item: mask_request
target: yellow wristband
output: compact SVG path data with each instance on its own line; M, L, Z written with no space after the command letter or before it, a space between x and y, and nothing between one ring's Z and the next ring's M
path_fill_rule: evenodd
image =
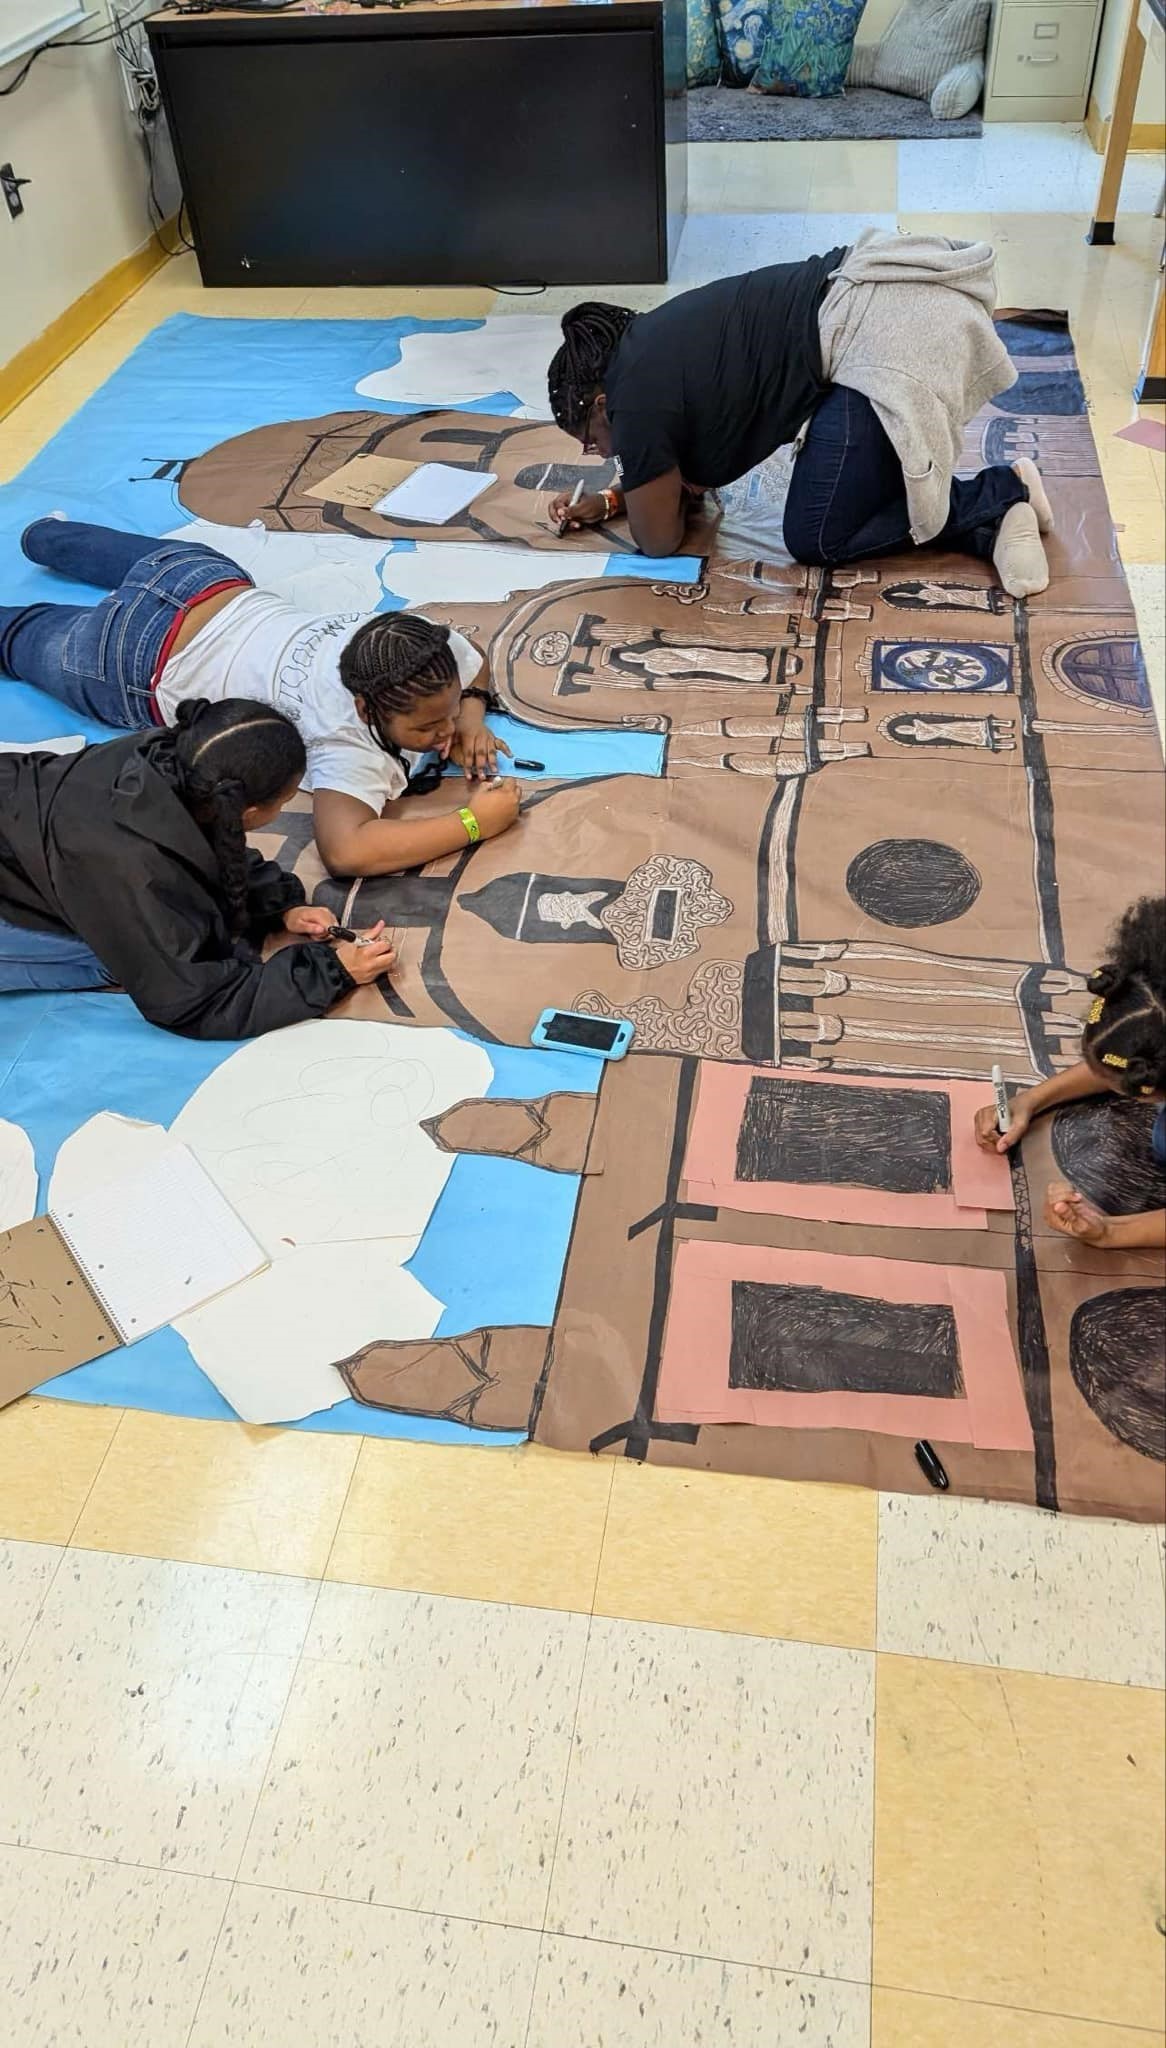
M478 821L473 811L468 808L460 808L458 814L459 818L465 830L468 841L473 845L481 840L481 829Z

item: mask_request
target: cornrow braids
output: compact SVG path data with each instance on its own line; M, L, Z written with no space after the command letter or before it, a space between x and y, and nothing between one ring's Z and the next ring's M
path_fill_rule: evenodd
M305 745L295 726L282 713L257 701L228 699L213 704L201 699L180 703L176 716L175 757L180 796L207 836L214 855L232 934L241 935L248 923L247 891L248 853L242 814L251 807L266 805L302 779L306 765Z
M1114 932L1108 957L1086 983L1093 997L1083 1034L1082 1051L1091 1065L1126 1095L1166 1094L1166 897L1146 897L1127 910Z
M370 733L383 750L397 757L400 751L384 731L384 720L408 710L417 699L438 694L459 678L448 627L411 612L377 615L363 624L341 650L339 665L340 680L353 695L363 697L370 714Z
M579 440L583 440L588 417L597 393L602 389L612 357L635 315L628 309L601 302L584 302L566 313L562 320L563 342L551 360L548 371L548 395L552 414L559 428Z

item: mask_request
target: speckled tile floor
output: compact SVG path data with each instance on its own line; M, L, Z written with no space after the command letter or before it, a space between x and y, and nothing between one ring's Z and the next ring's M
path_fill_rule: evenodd
M307 1436L30 1400L0 1414L0 2042L18 2048L736 2048L1147 2048L1163 2039L1163 1546L1161 1532L964 1502L944 1503L510 1452ZM692 214L677 282L830 244L876 214L995 240L1005 300L1069 305L1108 487L1162 713L1163 455L1120 441L1156 274L1158 164L1131 158L1116 250L1087 251L1083 238L1098 162L1076 130L990 127L980 144L706 145L692 150ZM532 309L485 293L202 293L189 258L170 264L0 427L0 475L14 473L155 323L173 310L343 316Z

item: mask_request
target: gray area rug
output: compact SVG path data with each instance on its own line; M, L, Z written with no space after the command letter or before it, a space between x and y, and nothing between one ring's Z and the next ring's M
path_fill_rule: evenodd
M690 142L771 140L973 138L981 136L983 122L978 110L957 120L939 121L932 116L927 102L872 88L854 88L832 98L818 99L763 95L744 89L713 86L688 91L688 138Z

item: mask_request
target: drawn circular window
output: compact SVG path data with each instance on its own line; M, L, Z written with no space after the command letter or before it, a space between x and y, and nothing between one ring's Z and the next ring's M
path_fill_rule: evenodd
M982 884L977 870L955 847L928 839L885 839L865 847L851 862L846 873L846 888L854 904L868 916L885 925L908 929L945 923L964 915L978 899Z
M1127 1288L1107 1292L1080 1303L1070 1325L1069 1360L1073 1380L1093 1413L1116 1440L1156 1462L1166 1462L1166 1288Z
M1166 1207L1166 1176L1153 1157L1151 1134L1157 1111L1156 1104L1106 1095L1064 1106L1056 1111L1050 1124L1053 1156L1064 1177L1108 1214L1119 1215L1142 1213Z
M551 667L560 665L566 658L570 650L570 637L567 632L560 630L550 630L538 636L533 642L530 649L531 659L539 666Z

